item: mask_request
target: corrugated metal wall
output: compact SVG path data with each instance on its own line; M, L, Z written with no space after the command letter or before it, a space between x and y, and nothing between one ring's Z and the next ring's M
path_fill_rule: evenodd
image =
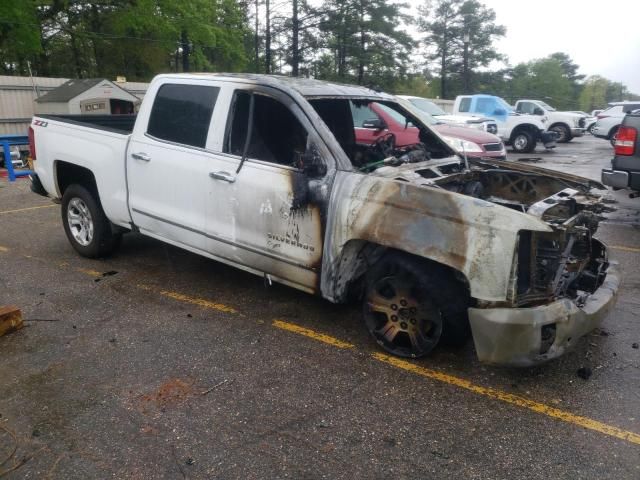
M26 134L34 112L34 100L45 93L62 84L69 79L62 78L34 77L0 76L0 135L7 134ZM142 100L149 83L137 82L127 82L120 85Z

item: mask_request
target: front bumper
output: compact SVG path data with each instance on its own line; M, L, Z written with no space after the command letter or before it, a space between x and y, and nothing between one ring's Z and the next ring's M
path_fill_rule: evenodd
M576 127L571 129L571 135L574 137L580 137L584 135L585 131L585 129L583 128Z
M560 356L575 345L579 338L596 328L613 307L616 301L619 284L619 276L616 263L610 263L604 282L595 292L587 297L583 305L579 306L572 300L567 298L558 300L549 304L530 308L469 308L469 318L479 361L498 365L523 367L536 365ZM555 338L547 351L541 354L543 343L543 327L555 325Z

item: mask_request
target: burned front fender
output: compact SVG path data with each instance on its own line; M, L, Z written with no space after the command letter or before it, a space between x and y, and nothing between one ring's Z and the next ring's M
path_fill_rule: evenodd
M331 195L324 250L321 290L324 296L334 301L343 299L357 262L342 257L348 242L357 241L407 252L448 266L466 276L472 298L489 301L505 301L508 297L511 284L510 279L519 230L550 232L551 228L541 220L517 211L486 201L433 186L419 185L394 179L341 171L337 173Z

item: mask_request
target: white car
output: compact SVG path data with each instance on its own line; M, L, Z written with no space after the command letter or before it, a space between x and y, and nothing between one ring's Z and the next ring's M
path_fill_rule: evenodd
M432 101L422 97L402 95L398 95L398 97L407 100L412 104L419 109L436 118L439 122L481 130L495 135L498 131L497 122L491 118L466 115L450 114L446 112L440 107Z
M622 102L615 102L609 103L610 107L597 115L598 119L592 131L593 135L599 138L609 140L613 146L615 140L615 136L626 114L634 110L640 109L640 102L636 101L626 101Z

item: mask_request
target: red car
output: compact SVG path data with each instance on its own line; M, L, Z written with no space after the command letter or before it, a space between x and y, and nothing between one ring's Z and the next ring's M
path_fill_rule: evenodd
M355 130L356 143L363 145L372 145L380 138L390 133L395 136L395 147L398 148L419 143L419 129L406 120L402 114L379 102L359 105L352 104L352 112ZM469 157L480 158L506 159L506 153L505 146L498 136L475 129L455 126L438 122L436 119L425 113L421 118L425 123L441 134L453 149L460 153L464 153Z

